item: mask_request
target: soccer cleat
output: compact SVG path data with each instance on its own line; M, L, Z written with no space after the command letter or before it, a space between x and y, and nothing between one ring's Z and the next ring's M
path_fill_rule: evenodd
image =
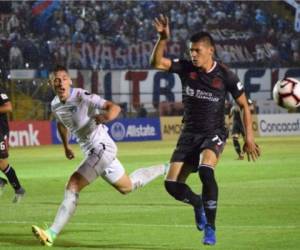
M196 226L199 231L203 231L207 222L206 216L205 214L204 207L202 206L200 207L194 207L195 220Z
M19 203L22 199L24 196L26 192L25 189L21 187L21 188L15 191L15 195L12 202L15 203Z
M53 245L55 237L52 236L50 231L48 230L44 230L38 227L39 226L32 225L32 231L34 235L40 242L43 245L51 247Z
M204 230L203 244L208 245L215 245L216 243L215 229L214 229L208 224L206 224Z
M7 180L3 178L0 177L0 197L3 193L4 189L7 184Z
M243 153L239 154L239 155L237 159L238 160L244 160L244 154Z

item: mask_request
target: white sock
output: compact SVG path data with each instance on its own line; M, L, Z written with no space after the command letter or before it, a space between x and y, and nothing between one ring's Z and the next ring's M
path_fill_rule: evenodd
M59 208L53 223L49 230L51 230L57 234L61 233L60 232L63 228L68 222L74 213L77 205L77 201L79 197L79 194L71 191L69 190L65 190L64 199Z
M129 176L132 182L132 191L140 187L142 187L144 186L156 178L162 175L166 174L167 168L168 168L168 164L161 164L163 165L159 165L145 168L141 168L136 170L132 173Z

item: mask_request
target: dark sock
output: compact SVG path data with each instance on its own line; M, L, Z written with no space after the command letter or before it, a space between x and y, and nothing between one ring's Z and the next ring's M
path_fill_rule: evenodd
M233 142L235 150L239 156L241 153L241 148L238 138L233 138Z
M165 183L165 187L169 194L175 198L175 199L191 205L195 207L201 207L202 205L202 201L201 196L196 194L191 190L189 186L184 183L182 183L171 181L167 181L166 179Z
M202 196L203 203L205 212L207 219L207 223L210 224L215 230L215 223L217 207L218 192L218 188L214 175L214 171L210 166L206 165L200 165L199 168L199 175L203 185Z
M20 189L21 187L21 186L17 177L16 174L15 170L9 165L3 170L3 172L6 176L8 180L14 189L16 191Z

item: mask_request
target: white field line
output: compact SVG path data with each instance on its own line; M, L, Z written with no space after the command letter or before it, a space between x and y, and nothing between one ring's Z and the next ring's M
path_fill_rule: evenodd
M193 228L196 226L194 225L190 225L184 224L186 225L172 224L151 224L129 223L104 223L98 222L100 223L90 222L73 222L68 224L72 225L95 226L115 226L136 227L151 227L180 228ZM217 228L244 229L300 229L300 225L226 225L217 226L219 227ZM37 222L35 221L9 221L1 220L0 224L29 224L27 225L37 224ZM41 224L51 224L51 222L41 222L43 223L38 223Z

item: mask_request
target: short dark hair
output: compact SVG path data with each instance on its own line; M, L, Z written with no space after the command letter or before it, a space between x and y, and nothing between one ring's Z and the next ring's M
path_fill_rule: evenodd
M210 33L202 31L200 32L198 32L194 34L190 37L190 42L196 43L195 42L203 41L208 42L211 46L215 48L215 42L213 38Z
M54 74L55 73L59 71L63 71L68 72L67 68L65 66L61 65L60 66L59 64L55 66L53 70Z

